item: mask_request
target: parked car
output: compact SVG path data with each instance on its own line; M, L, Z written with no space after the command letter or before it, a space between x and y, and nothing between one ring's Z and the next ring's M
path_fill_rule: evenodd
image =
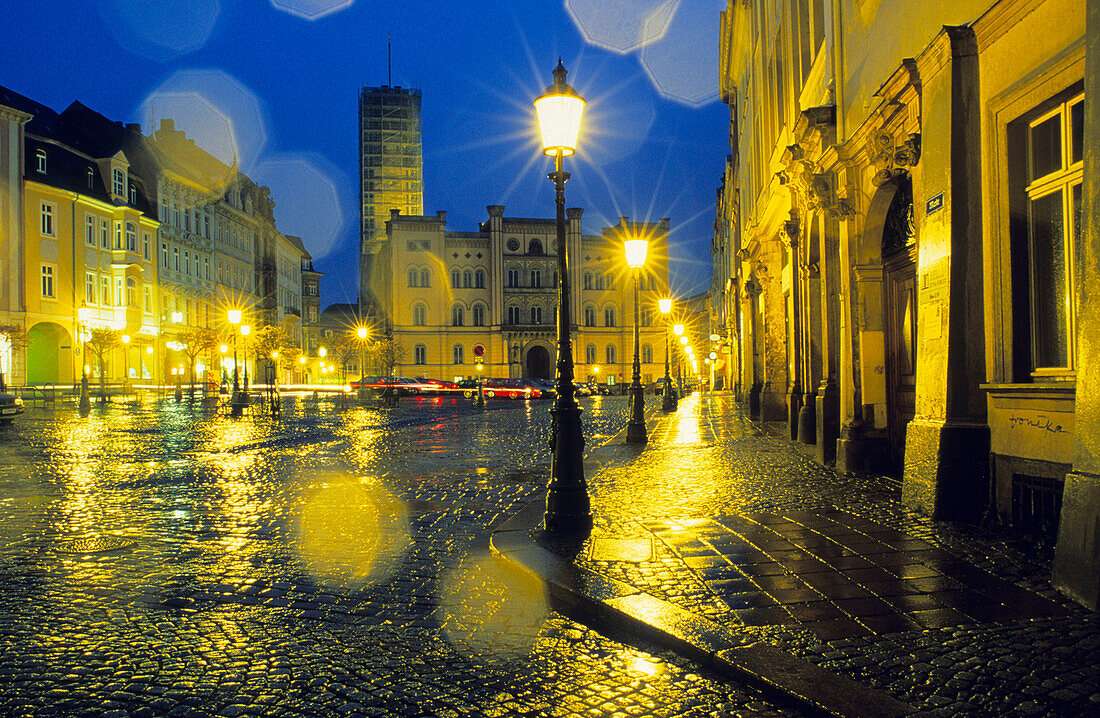
M491 378L485 380L483 390L485 398L499 398L520 399L541 398L541 390L529 384L523 379L505 379Z
M665 377L659 377L656 381L652 383L651 387L655 395L662 396L664 392ZM675 385L674 381L670 380L669 383L671 387Z
M574 392L575 396L592 396L592 390L590 386L586 383L578 382L574 382Z
M12 423L19 415L23 414L25 410L22 399L11 393L0 393L0 425L7 425Z
M408 378L398 377L368 376L351 382L350 386L353 390L357 390L362 386L380 393L390 388L396 390L398 396L409 396L419 394L421 390L416 382Z
M556 395L556 384L551 379L530 379L529 381L535 386L540 389L542 393L542 397L547 399L552 398Z
M414 380L415 387L420 393L428 395L441 395L461 391L455 382L444 380L422 378Z

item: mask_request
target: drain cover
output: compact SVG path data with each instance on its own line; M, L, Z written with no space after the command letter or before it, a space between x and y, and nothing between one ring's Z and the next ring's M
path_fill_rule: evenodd
M132 541L120 537L110 536L93 536L84 537L60 543L57 548L63 553L84 554L105 552L127 548L133 545Z

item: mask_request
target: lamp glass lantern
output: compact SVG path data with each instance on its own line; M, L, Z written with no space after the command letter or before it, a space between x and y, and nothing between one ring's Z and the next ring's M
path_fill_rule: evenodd
M676 336L681 337L684 333L684 325L678 323L673 326L673 332ZM686 344L686 341L681 342Z
M566 72L560 61L553 74L555 81L534 103L536 109L544 154L551 156L570 156L575 153L583 111L586 104L585 100L570 86L565 82Z
M624 242L624 249L627 263L629 267L636 269L640 268L644 265L646 258L649 244L648 240L642 239L631 239Z
M672 299L666 297L658 300L659 311L663 314L670 314L672 307Z

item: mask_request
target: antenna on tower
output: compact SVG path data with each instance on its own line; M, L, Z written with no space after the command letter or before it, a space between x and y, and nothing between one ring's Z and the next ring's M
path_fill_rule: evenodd
M388 85L392 87L392 34L387 34L388 46L387 51L388 59L387 58L388 65Z

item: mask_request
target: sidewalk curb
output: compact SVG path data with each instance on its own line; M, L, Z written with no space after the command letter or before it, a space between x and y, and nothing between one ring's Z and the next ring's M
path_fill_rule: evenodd
M916 709L885 694L768 645L747 644L720 625L617 580L577 567L569 557L561 556L541 546L535 536L544 511L545 494L541 494L492 533L490 544L492 552L542 580L554 608L600 632L640 637L710 669L724 678L747 682L775 698L812 714L848 718L900 717L916 713Z

